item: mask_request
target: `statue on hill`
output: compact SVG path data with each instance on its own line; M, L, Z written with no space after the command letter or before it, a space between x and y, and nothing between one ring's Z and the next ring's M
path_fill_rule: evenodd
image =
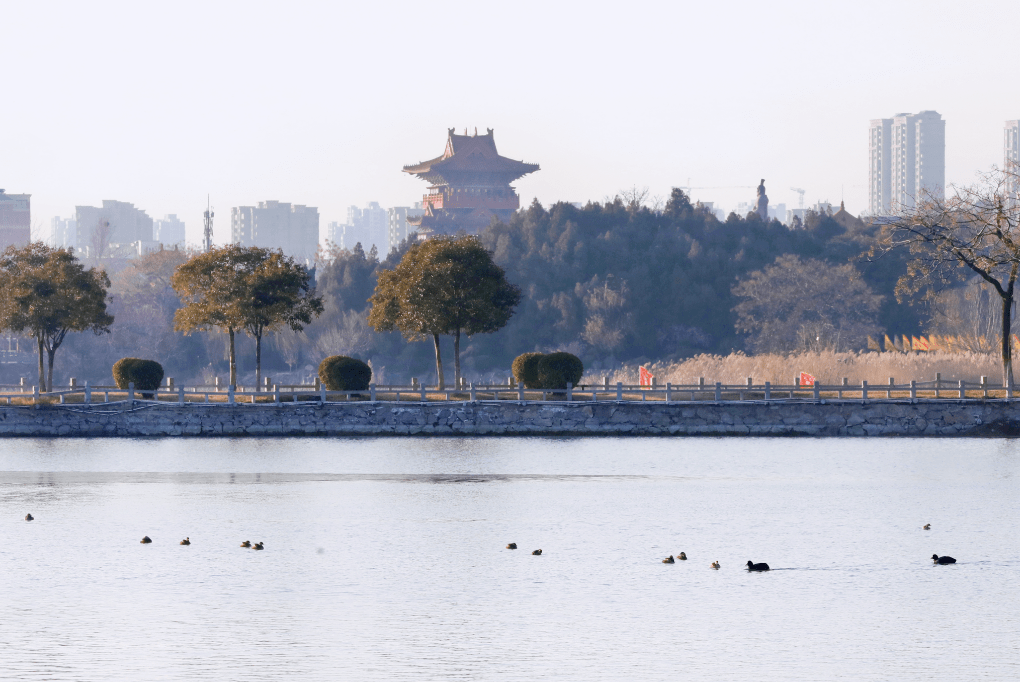
M764 179L762 179L760 184L757 188L757 199L755 211L762 219L764 221L768 221L768 198L765 192Z

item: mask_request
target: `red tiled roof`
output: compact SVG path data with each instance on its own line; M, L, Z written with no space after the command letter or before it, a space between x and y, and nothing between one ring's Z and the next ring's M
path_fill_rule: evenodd
M492 128L485 135L455 135L453 129L449 129L447 145L443 155L427 161L403 167L403 172L428 178L427 176L442 176L447 173L493 173L507 176L507 181L511 181L524 175L539 170L538 164L531 164L501 156L497 153Z

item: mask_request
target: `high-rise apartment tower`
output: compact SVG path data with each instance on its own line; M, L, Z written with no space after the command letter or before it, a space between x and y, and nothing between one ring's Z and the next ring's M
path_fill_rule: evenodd
M945 186L945 122L936 111L923 111L917 114L898 114L890 119L875 119L870 122L869 141L869 212L874 215L888 215L914 206L916 200L925 193L941 197Z

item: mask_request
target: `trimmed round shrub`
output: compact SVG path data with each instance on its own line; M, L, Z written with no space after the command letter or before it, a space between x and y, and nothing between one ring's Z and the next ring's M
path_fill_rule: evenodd
M360 391L368 389L372 376L372 371L368 364L360 360L346 356L329 356L321 362L318 369L318 377L327 390L334 391Z
M133 383L136 390L150 392L159 388L164 376L164 370L161 364L155 361L136 358L122 358L113 365L112 371L114 380L119 389L129 389L129 384ZM143 394L143 397L152 398L152 393Z
M577 356L564 352L555 352L542 356L537 365L538 380L542 388L549 389L565 389L568 382L576 387L583 374L583 363Z
M538 377L538 363L544 355L538 352L528 352L520 355L512 361L512 373L517 382L522 382L526 388L541 388Z

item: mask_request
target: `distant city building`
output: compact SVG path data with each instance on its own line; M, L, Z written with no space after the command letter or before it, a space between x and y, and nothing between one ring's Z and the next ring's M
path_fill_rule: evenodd
M1020 152L1020 120L1005 121L1004 134L1004 159L1003 170L1011 174L1007 180L1007 190L1014 202L1019 198L1020 190Z
M431 234L454 234L460 231L475 235L490 223L493 217L506 221L520 206L519 197L510 183L523 176L539 170L539 166L501 156L497 152L492 128L482 135L457 135L451 127L443 154L433 159L403 168L403 172L419 177L430 185L423 199L424 214L408 219L413 230L424 236Z
M135 208L131 203L103 199L102 207L76 206L76 245L79 250L90 256L98 256L97 249L104 255L112 255L137 242L151 242L153 238L153 220L143 210Z
M785 224L787 220L787 214L788 212L785 203L779 203L781 204L769 205L768 208L768 216L770 220L777 220L780 222Z
M185 246L185 225L183 221L179 220L176 214L170 214L161 219L157 219L153 221L153 241L168 246Z
M319 238L319 216L317 208L274 201L264 201L255 206L233 207L231 213L231 242L244 246L256 246L273 249L279 249L296 259L310 261L314 259L317 251Z
M0 189L0 249L13 245L23 246L29 244L31 240L30 194L7 194L4 189Z
M344 248L344 229L346 225L337 221L327 223L325 240L327 243L331 243L340 248Z
M68 248L74 250L77 246L77 222L75 218L63 219L54 216L51 220L51 240L54 248Z
M928 110L915 114L898 114L890 119L875 119L870 122L869 141L869 212L873 215L885 215L914 206L915 199L925 192L941 197L945 186L945 122L937 112Z
M388 251L391 252L397 249L401 243L414 231L408 223L408 218L416 218L425 214L421 206L421 202L416 202L413 207L393 207L388 209Z

